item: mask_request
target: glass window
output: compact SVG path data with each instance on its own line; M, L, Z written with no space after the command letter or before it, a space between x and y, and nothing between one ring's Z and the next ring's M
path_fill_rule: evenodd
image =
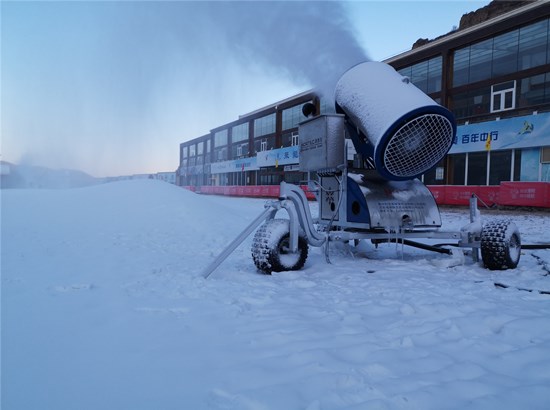
M455 87L467 84L469 81L469 66L470 46L462 49L455 51L453 59L453 86Z
M468 178L467 185L487 185L487 152L475 152L468 154Z
M298 145L299 141L299 135L298 131L294 131L292 132L288 132L282 135L282 143L283 147L295 146Z
M505 110L514 109L515 108L516 80L494 85L491 90L491 112L496 112Z
M471 83L491 78L491 63L493 47L493 39L490 39L474 44L470 48L469 77L468 83Z
M232 157L233 159L243 157L245 157L249 155L249 146L247 142L245 143L234 144L232 150Z
M197 145L197 155L203 155L204 151L204 142L199 142Z
M465 174L466 154L454 154L448 156L448 161L449 183L452 185L465 185Z
M459 86L505 75L542 65L550 62L550 20L546 19L536 23L511 31L457 50L453 53L453 87Z
M514 175L513 180L516 181L520 181L521 167L521 150L512 150L515 152L514 167Z
M256 152L259 152L269 150L275 148L275 136L269 136L271 137L267 137L255 140L254 144L254 148Z
M451 108L454 114L458 118L464 118L475 115L482 115L490 112L491 96L491 91L490 87L485 87L463 93L457 94L451 97Z
M216 148L215 151L215 161L224 161L228 159L227 156L227 147L222 147L224 148Z
M397 70L399 74L400 74L405 77L411 78L412 74L412 67L410 66L408 67L407 67Z
M282 143L283 147L287 147L292 145L292 134L294 133L287 132L282 135Z
M182 158L187 158L188 156L188 148L187 146L183 146L181 149L182 155L181 153Z
M224 146L228 144L228 131L229 130L226 129L219 131L214 134L214 146L217 147Z
M423 180L424 184L429 185L438 185L445 184L445 159L442 159L435 167L428 171L423 175Z
M211 141L209 138L206 142L206 153L210 153L211 151Z
M518 46L519 30L513 30L513 31L500 35L494 38L493 45L492 68L492 78L516 72L517 70L517 64Z
M480 115L485 114L490 112L490 87L486 87L471 91L470 92L471 97L470 102L470 108L472 115Z
M288 183L297 184L295 185L303 184L305 180L306 182L307 180L307 175L308 174L300 172L293 171L289 172L286 172L283 176L284 181Z
M462 93L451 96L451 109L456 118L463 118L467 117L471 115L469 108L469 99L470 93L466 92L467 93Z
M543 74L535 76L529 77L521 80L520 84L519 97L519 101L518 103L519 107L525 107L533 105L541 104L545 102L545 92L546 84L545 80L548 75Z
M520 70L531 68L545 64L547 60L548 25L548 19L544 20L519 29L519 43L518 64Z
M232 142L237 142L245 140L247 140L249 136L249 126L248 122L245 123L237 125L232 128Z
M254 137L257 137L269 134L275 133L275 121L276 117L274 113L254 120Z
M419 63L412 66L411 76L410 78L413 84L420 89L425 92L427 91L428 75L428 61L423 62Z
M194 144L189 146L189 156L192 157L196 155L196 145Z
M282 111L282 129L285 130L298 127L299 123L305 120L302 111L303 104L286 109Z
M280 183L283 179L283 177L280 172L276 173L272 171L266 169L266 171L262 170L259 175L260 185L279 185Z
M499 185L501 181L510 181L511 172L511 168L512 150L508 150L504 151L490 151L490 166L489 181L489 185Z
M442 71L442 57L440 56L397 70L401 75L409 78L414 85L426 93L432 93L441 91Z
M443 57L439 56L428 61L428 71L427 88L426 92L429 93L440 92L442 87L442 58Z

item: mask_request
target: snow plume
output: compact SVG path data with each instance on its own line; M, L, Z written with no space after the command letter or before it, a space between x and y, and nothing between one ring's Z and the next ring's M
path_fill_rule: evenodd
M295 82L306 82L324 95L332 97L337 80L347 70L357 64L368 60L365 52L356 39L344 5L338 2L238 2L216 3L212 12L224 22L227 44L248 62L262 63L268 71L274 68L281 70Z
M11 102L2 106L2 159L17 163L27 152L33 164L56 168L81 169L97 177L174 170L178 165L178 145L182 142L208 133L211 129L234 120L240 115L312 87L321 88L332 98L335 82L344 71L366 58L352 34L346 13L350 7L338 2L302 2L134 1L92 2L2 2L2 100Z

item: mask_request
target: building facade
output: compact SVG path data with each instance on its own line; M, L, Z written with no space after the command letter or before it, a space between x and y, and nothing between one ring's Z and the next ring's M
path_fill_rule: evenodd
M208 134L180 144L180 166L177 171L178 184L184 186L211 186L277 185L282 181L297 183L305 178L303 173L299 172L298 125L303 119L302 106L307 103L313 103L319 112L324 112L324 105L313 92L306 92L241 116L235 121L215 128Z
M385 61L439 103L447 107L454 113L458 124L457 135L449 154L433 169L422 176L424 183L431 185L496 185L506 181L550 181L550 2L538 1L517 8L486 21L454 32ZM180 144L180 166L177 171L177 183L182 186L229 185L275 185L283 181L298 183L306 178L299 170L298 125L304 118L301 111L304 103L313 102L321 114L330 110L332 102L322 101L312 92L306 92L242 116L237 120L214 129L208 134Z
M434 169L423 177L426 184L471 185L497 185L503 181L550 181L550 4L545 1L537 1L468 28L457 31L418 48L386 60L401 74L409 77L414 84L454 113L458 123L457 136L448 156Z

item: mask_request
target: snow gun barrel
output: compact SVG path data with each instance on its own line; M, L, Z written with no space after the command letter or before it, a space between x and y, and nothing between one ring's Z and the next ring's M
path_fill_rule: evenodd
M432 168L448 153L456 133L456 123L452 113L434 101L389 65L379 62L365 62L355 66L343 74L336 85L335 100L337 112L345 115L347 129L358 153L365 158L372 158L379 174L384 178L390 180L408 180L419 176Z

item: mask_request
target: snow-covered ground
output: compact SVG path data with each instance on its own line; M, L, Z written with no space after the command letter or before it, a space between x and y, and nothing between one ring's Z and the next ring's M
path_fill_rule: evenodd
M311 248L304 270L264 275L257 272L250 257L251 236L206 280L200 273L263 209L264 200L202 196L159 181L146 180L120 182L68 190L5 190L1 192L2 344L2 409L56 409L163 409L550 409L550 295L516 290L516 286L550 291L550 250L524 250L517 270L490 272L466 258L438 254L389 244L376 248L366 242L354 249L333 245L329 266L321 249ZM524 243L550 242L549 213L506 213L518 224ZM456 230L468 222L468 210L442 210L443 229ZM482 212L487 219L504 216L500 213ZM506 289L494 287L495 281L513 285Z

